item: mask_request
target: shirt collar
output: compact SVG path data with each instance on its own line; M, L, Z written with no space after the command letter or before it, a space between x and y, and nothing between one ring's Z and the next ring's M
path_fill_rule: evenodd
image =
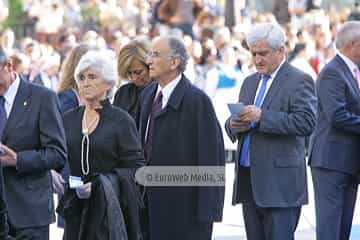
M16 77L15 78L14 82L10 85L8 89L4 95L5 100L8 104L12 104L13 103L17 93L20 83L20 79L18 75L19 74L15 74Z
M158 86L156 95L156 97L161 90L163 97L163 103L167 103L167 102L175 88L181 79L181 74L179 74L175 79L169 82L166 86L162 88L158 83Z
M281 67L285 62L286 61L285 58L284 58L279 65L275 70L274 72L270 74L270 79L275 79L276 76L278 72Z
M358 69L358 66L349 58L345 55L339 52L338 53L338 54L344 61L350 70L353 75L355 75L354 70L354 69Z

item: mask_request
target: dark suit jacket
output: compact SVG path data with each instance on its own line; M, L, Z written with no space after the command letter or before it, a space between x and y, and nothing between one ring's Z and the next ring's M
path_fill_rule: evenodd
M210 100L203 92L191 84L186 77L182 77L169 99L168 103L155 118L154 127L152 153L148 161L149 166L224 166L224 150L222 133ZM166 239L187 239L187 228L201 222L210 223L216 221L221 221L224 197L224 187L147 187L148 210L151 239L161 240ZM158 84L154 83L144 89L142 96L141 127L141 138L144 145L146 126Z
M253 197L257 205L261 207L296 207L308 202L307 188L305 154L305 136L309 136L312 132L315 126L315 118L316 102L314 82L309 75L308 75L285 62L279 70L269 89L261 107L262 113L260 122L257 128L251 130L250 156L251 182L253 193ZM240 92L239 101L247 105L253 105L256 92L260 79L260 74L256 73L245 79ZM245 197L241 195L242 181L236 173L233 194L233 204L242 202ZM229 128L230 117L226 123L226 129L228 134L232 141L239 140L238 151L240 148L245 134L234 135ZM238 171L238 160L235 160L236 172Z
M318 122L313 141L311 154L309 162L311 167L319 167L338 171L351 174L359 173L360 166L360 91L356 80L341 57L337 55L325 66L319 75L317 82L318 108Z
M32 82L40 85L43 86L44 84L40 73L38 74L34 77L34 78Z
M11 167L4 168L5 189L8 205L8 214L10 222L17 228L23 228L41 226L47 225L55 220L53 201L53 193L50 169L55 169L60 170L64 165L66 158L66 150L65 135L57 97L54 92L38 85L26 82L21 80L17 94L2 137L2 142L16 152L18 160L17 168Z
M143 89L143 87L138 87L133 83L128 83L128 84L121 86L117 91L115 95L113 104L116 106L121 108L127 112L132 116L135 121L137 127L139 130L140 114L140 95Z
M66 112L79 106L79 101L74 89L67 89L58 93L58 97L60 102L60 107L62 115L63 114Z
M6 237L8 233L7 216L6 217L7 211L7 206L5 196L4 184L3 171L2 166L0 166L0 239L2 239Z

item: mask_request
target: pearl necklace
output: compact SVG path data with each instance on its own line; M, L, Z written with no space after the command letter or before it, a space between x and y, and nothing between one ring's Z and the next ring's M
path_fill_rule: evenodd
M91 122L90 123L88 127L86 121L87 117L87 113L85 109L84 111L84 127L82 128L82 132L83 136L81 146L81 166L83 175L88 175L89 173L89 154L90 138L89 140L90 129L96 122L98 119L98 117L97 117ZM85 168L84 159L84 149L86 143L86 166Z

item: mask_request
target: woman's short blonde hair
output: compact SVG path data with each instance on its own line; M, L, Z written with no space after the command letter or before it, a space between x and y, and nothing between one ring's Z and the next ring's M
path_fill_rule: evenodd
M117 64L118 71L120 79L127 79L127 72L130 66L134 60L137 60L144 64L147 68L146 60L146 57L149 51L149 44L145 41L147 40L132 40L127 44L122 47L119 53Z

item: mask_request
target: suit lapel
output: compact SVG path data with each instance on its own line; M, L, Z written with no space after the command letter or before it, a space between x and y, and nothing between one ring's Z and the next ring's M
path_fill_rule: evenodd
M8 133L12 132L10 131L15 128L18 122L17 120L22 118L24 116L22 116L25 110L29 107L31 103L31 99L30 96L31 92L29 84L22 80L20 80L20 84L17 92L15 98L11 111L9 115L5 129L4 128L3 140L5 143Z
M244 94L244 95L239 97L239 101L244 103L246 105L250 105L254 104L254 101L256 93L260 80L260 74L256 73L250 80L249 78L249 88L244 92L240 94Z
M155 83L148 86L148 89L144 89L143 94L144 92L141 108L141 140L144 145L145 133L147 127L147 123L154 99L158 85Z
M142 113L141 122L141 138L143 145L144 143L145 137L145 133L147 126L148 119L152 108L152 106L155 96L157 90L158 84L153 84L148 87L150 89L145 89L144 92L141 109ZM167 104L155 117L155 119L163 115L168 111L168 107L170 107L174 109L178 109L180 105L186 91L186 90L190 85L191 84L187 78L183 75L181 79L175 88L170 97Z
M348 81L350 85L351 85L355 92L360 93L359 90L360 90L358 85L357 80L354 76L352 72L351 72L349 68L346 64L344 60L338 55L337 54L335 58L340 65L341 65L342 69L344 69L344 72L346 76L346 81Z
M191 84L187 78L183 75L180 81L178 83L170 96L170 97L167 104L159 113L156 117L156 118L166 113L168 108L169 107L170 107L176 110L180 105L186 91L186 90L190 85Z
M275 96L277 96L278 91L281 89L282 81L286 80L288 73L289 65L286 61L280 68L275 77L265 97L261 106L261 108L265 108L271 104L271 102Z

